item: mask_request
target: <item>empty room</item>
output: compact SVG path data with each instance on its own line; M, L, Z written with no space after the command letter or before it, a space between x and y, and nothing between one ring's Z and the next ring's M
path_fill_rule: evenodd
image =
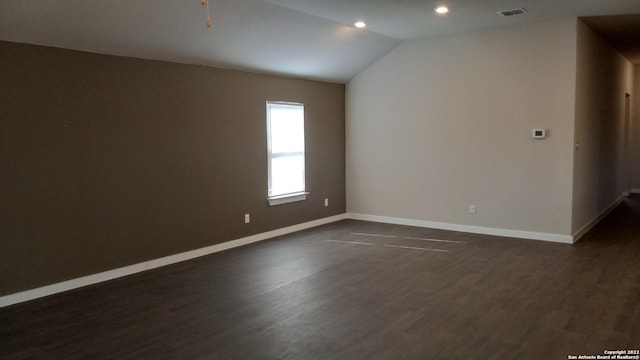
M395 0L127 0L81 1L0 0L0 359L640 359L640 2L636 0Z

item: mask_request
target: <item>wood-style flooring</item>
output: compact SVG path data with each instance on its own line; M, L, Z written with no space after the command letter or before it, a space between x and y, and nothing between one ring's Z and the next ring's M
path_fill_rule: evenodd
M22 304L0 309L0 359L459 359L567 359L568 355L598 355L607 350L640 348L640 198L629 198L575 245L488 236L347 220Z

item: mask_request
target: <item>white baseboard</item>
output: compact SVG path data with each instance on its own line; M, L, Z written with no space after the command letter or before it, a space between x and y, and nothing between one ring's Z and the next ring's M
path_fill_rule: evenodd
M640 194L640 188L634 188L633 190L632 188L630 192L633 194Z
M624 197L621 197L615 201L596 216L579 230L575 232L573 236L574 242L578 241L588 232L613 210L622 202L624 201Z
M347 214L342 214L315 220L238 239L168 256L139 263L99 273L65 281L0 297L0 308L62 292L98 283L144 271L196 258L218 252L291 233L334 222L345 219Z
M488 235L546 241L569 244L573 244L573 238L568 235L524 231L476 226L437 222L381 216L352 213L348 213L347 218L352 219L403 225L430 228Z

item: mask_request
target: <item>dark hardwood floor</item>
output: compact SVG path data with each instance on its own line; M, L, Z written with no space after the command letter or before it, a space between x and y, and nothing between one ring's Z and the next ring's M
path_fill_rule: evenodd
M0 359L490 359L567 359L567 355L600 354L606 349L640 349L640 198L629 198L578 243L570 245L356 221L343 221L104 283L0 309Z

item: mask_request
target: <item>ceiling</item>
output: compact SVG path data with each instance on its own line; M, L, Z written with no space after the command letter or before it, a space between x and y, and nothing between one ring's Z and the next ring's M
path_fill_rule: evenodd
M205 27L206 8L197 0L0 0L0 40L44 45L107 54L238 69L250 71L336 82L346 82L368 66L406 40L549 20L585 16L589 24L613 35L617 42L629 48L640 47L640 31L630 35L617 20L600 21L593 17L640 13L640 0L351 0L210 0L212 28ZM529 13L520 16L500 17L496 11L524 7ZM445 16L436 15L432 9L441 4L449 5L450 13ZM365 29L357 29L352 24L358 20L364 20L368 25Z
M636 65L640 65L640 14L635 14L631 15L607 16L584 17L582 19L595 31L608 41L612 45L619 50L620 53Z

